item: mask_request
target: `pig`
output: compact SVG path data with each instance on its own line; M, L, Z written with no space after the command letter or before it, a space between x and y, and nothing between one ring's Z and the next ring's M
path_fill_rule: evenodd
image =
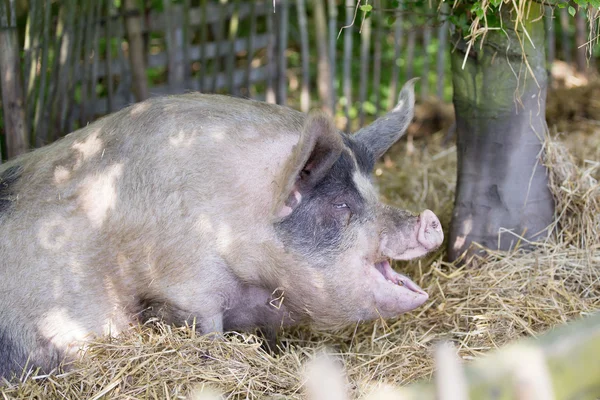
M391 318L422 305L429 297L417 284L391 268L389 259L404 260L422 256L438 247L444 239L440 222L432 211L426 210L417 215L381 203L370 175L376 161L402 135L413 116L414 93L412 80L402 89L398 105L386 115L351 136L337 130L331 118L318 111L305 114L284 107L246 99L196 93L146 100L103 118L55 142L0 166L0 377L8 377L30 367L46 373L75 356L93 336L117 335L134 325L157 317L170 324L194 324L204 334L261 327L271 328L306 323L325 329L380 318Z

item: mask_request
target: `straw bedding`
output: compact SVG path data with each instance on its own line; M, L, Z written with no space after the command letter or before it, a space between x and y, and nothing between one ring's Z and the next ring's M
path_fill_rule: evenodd
M359 324L338 332L316 332L303 326L280 334L280 354L271 354L261 349L261 339L251 334L229 333L225 340L199 337L193 327L177 328L161 325L134 328L117 340L100 339L92 343L67 373L46 377L23 376L21 382L4 386L0 391L4 398L57 398L80 399L113 398L183 398L208 386L226 394L226 398L304 398L303 364L324 346L337 355L347 372L348 389L353 396L362 396L379 383L402 385L418 380L430 378L433 370L432 351L434 344L443 339L454 341L463 359L470 360L520 337L537 335L554 326L591 313L600 308L600 187L598 183L600 164L597 154L600 142L600 126L583 134L588 145L579 147L564 135L559 138L569 144L573 157L559 140L547 142L551 188L556 199L556 217L552 238L529 253L517 251L510 254L493 252L465 267L458 267L443 261L443 249L421 260L397 264L395 268L408 274L430 294L430 300L422 307L396 320ZM442 146L443 135L439 133L416 143L416 152L406 156L405 144L398 144L375 170L383 197L392 204L415 211L429 208L435 211L445 227L449 225L454 193L456 166L456 148ZM515 246L519 247L519 238L515 237Z

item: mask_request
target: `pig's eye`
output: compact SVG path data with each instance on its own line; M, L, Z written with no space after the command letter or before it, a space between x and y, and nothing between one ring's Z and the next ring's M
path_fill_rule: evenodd
M345 203L336 203L332 205L337 209L347 209L350 207Z

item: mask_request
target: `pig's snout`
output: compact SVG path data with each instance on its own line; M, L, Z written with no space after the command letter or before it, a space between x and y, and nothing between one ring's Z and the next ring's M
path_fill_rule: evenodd
M438 218L432 211L428 210L423 211L418 217L412 216L407 216L407 212L393 209L390 208L390 213L384 217L385 221L385 228L381 235L380 250L380 254L386 257L403 260L409 260L414 258L423 256L441 245L443 241L443 233L441 224Z
M424 210L419 217L419 226L417 238L418 242L427 250L433 250L442 244L444 237L441 224L437 216L431 210Z

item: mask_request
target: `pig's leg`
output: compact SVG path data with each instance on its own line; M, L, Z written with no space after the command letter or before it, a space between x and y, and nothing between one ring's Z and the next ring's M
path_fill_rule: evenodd
M223 313L219 313L208 317L204 318L199 321L201 330L203 334L211 334L212 337L213 333L215 337L223 333Z

